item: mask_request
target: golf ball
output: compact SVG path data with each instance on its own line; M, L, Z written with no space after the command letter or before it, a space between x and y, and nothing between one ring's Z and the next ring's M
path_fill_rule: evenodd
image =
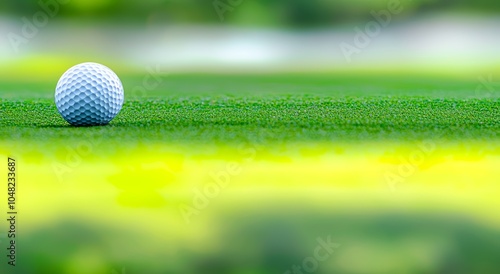
M83 63L72 67L63 74L57 85L55 95L55 102L58 110L62 117L73 126L88 126L107 125L120 111L124 101L124 93L122 83L116 74L110 69L103 65L95 63Z

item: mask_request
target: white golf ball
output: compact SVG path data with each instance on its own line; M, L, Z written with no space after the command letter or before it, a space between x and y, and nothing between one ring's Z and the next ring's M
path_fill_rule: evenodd
M110 69L103 65L95 63L82 63L71 68L64 73L57 84L55 95L55 102L58 110L62 117L73 126L89 126L106 125L119 113L123 105L124 99L124 93L122 83L116 74Z

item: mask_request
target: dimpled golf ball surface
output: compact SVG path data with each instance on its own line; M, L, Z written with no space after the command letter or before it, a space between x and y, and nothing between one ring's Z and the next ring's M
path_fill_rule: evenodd
M122 107L124 99L123 87L120 80L114 72L105 66L95 63L82 63L71 68L62 75L56 87L55 100L58 111L66 121L75 126L91 126L106 125L118 114Z

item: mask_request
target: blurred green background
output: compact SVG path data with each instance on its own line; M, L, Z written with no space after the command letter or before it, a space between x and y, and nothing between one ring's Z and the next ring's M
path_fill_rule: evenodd
M229 24L274 27L296 27L331 26L337 24L370 20L370 10L385 8L389 1L383 0L254 0L221 0L217 1L209 0L188 0L182 1L154 0L132 1L106 0L69 0L67 5L61 12L59 18L93 19L112 21L131 22L141 24L152 22L156 23L187 24ZM474 1L460 0L421 0L403 1L408 6L405 10L409 17L434 12L464 12L490 14L500 11L500 2L492 0L478 0ZM22 0L4 0L0 5L0 12L14 16L28 16L39 10L38 1ZM230 6L245 6L237 11L227 14L226 20L221 21L214 10L217 5L223 8L224 4Z
M409 74L451 75L476 79L486 73L498 74L500 57L498 36L500 4L495 1L439 1L417 0L413 1L347 0L334 1L280 0L272 1L218 0L162 1L68 0L20 1L8 0L0 3L0 32L5 39L0 40L0 78L16 78L28 73L35 78L52 80L71 64L87 61L98 60L121 72L145 73L145 67L160 66L163 73L218 72L266 73L271 72L308 72L367 71L371 73L386 73L403 72ZM389 15L388 24L375 29L373 25L392 5L401 11ZM360 30L366 35L371 26L374 34L360 38ZM354 46L357 52L349 53L344 45ZM356 45L357 41L363 41L363 45Z
M115 0L1 0L0 9L0 117L8 126L0 127L0 136L11 136L0 142L0 155L20 157L22 179L19 266L14 271L1 261L0 273L132 274L137 273L280 274L309 257L317 245L317 237L331 237L342 246L314 273L384 274L393 273L499 273L500 223L494 210L498 207L499 150L496 140L500 59L500 1L401 0L402 12L391 16L391 22L348 59L341 49L342 42L354 45L359 30L374 22L373 12L385 11L392 0L170 0L119 1ZM121 117L129 120L100 129L68 128L53 106L54 88L60 76L72 65L89 61L104 63L122 78L128 102ZM353 118L351 111L364 118L345 122L363 134L364 140L349 146L329 139L319 144L311 138L296 144L299 133L257 151L258 159L242 165L243 173L188 225L179 211L180 205L193 202L194 191L214 182L211 173L224 171L228 161L240 157L224 138L211 144L210 131L195 131L198 125L212 126L230 139L250 132L267 133L276 139L288 129L304 134L307 128L296 121L299 116L306 125L329 137L341 135L323 125L342 124L337 117ZM435 153L424 167L407 177L399 192L391 193L383 173L401 167L399 160L415 151L415 144L372 143L371 125L391 128L382 136L418 136L424 127L429 136L462 127L469 139L489 136L476 147L463 138L451 154ZM75 161L73 151L102 138L61 181L53 165ZM190 114L185 105L176 117L161 109L172 108L172 102L183 102L195 110ZM324 123L310 124L309 109L316 110ZM206 143L194 147L185 130ZM372 101L382 100L381 108L369 109ZM340 115L328 111L341 103ZM232 121L228 115L227 105L236 111ZM275 101L291 108L280 112ZM336 102L317 109L322 100ZM150 89L145 80L158 79ZM302 110L304 97L311 108ZM0 237L0 246L3 250L7 239ZM6 191L1 191L0 201L6 201ZM44 19L47 6L53 14ZM290 123L273 128L273 122ZM174 140L188 140L184 147ZM252 105L252 97L264 103ZM354 99L359 104L343 104Z

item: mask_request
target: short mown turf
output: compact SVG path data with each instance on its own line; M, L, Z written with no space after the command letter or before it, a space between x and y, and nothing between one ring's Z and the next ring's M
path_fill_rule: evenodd
M0 139L4 140L19 136L24 140L39 141L75 140L90 138L96 133L110 142L139 141L184 142L236 142L247 140L263 142L292 141L399 141L435 138L451 140L477 139L482 140L498 139L500 130L500 104L497 97L476 95L478 83L408 78L375 77L303 76L168 76L161 79L155 89L146 90L140 78L126 78L124 82L127 100L122 111L109 126L93 128L75 128L68 125L59 115L51 97L53 92L48 85L38 92L31 84L32 90L21 92L23 83L4 85L12 90L20 90L17 96L11 91L4 91L1 101Z

